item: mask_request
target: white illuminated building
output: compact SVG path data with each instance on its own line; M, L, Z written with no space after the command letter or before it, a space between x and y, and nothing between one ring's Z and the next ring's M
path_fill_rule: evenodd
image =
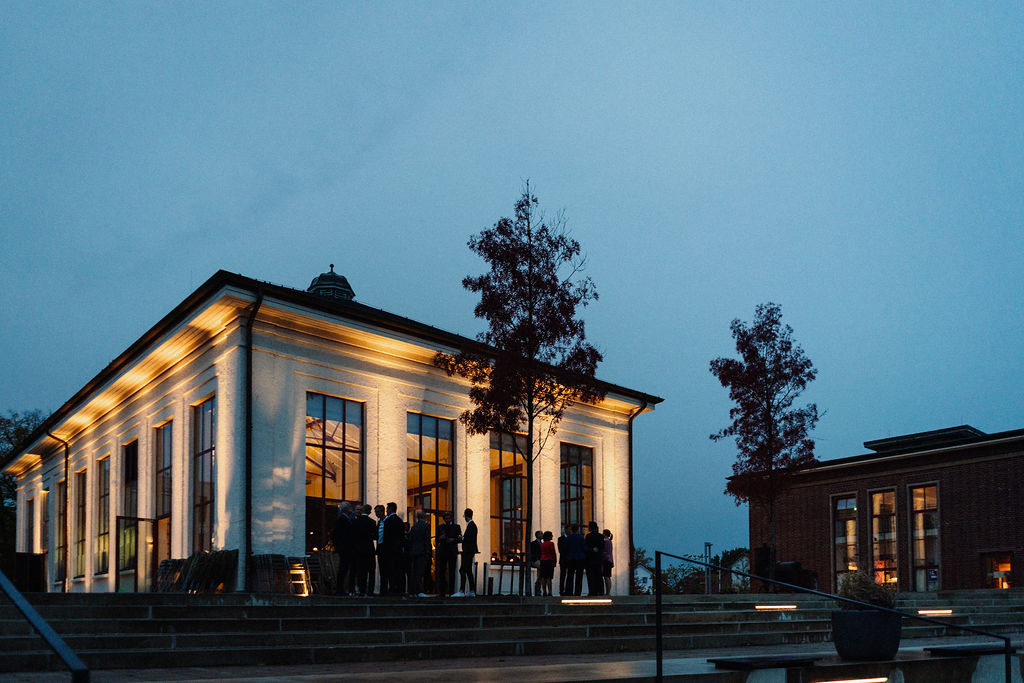
M435 512L473 508L480 531L480 561L521 551L523 472L506 435L468 435L457 417L470 406L467 383L432 366L437 351L454 353L471 340L355 302L348 282L331 269L304 291L262 282L220 270L63 405L1 467L17 479L18 553L45 554L45 591L149 590L159 560L186 557L199 550L239 549L236 590L245 590L244 559L247 554L303 555L324 546L340 500L397 504L404 520L416 507ZM632 432L635 417L662 401L658 397L607 383L601 404L572 407L535 462L535 528L558 534L563 523L595 520L616 535L613 593L627 593L631 519Z

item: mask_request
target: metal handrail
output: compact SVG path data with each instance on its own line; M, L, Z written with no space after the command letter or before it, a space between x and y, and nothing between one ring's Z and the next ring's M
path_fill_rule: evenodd
M980 635L997 639L1003 641L1004 666L1006 683L1011 683L1011 637L1000 635L947 621L887 608L825 592L807 588L693 559L655 550L655 571L654 584L656 591L656 630L657 648L656 679L661 682L663 671L663 636L662 621L661 556L666 556L715 570L728 572L739 576L762 581L800 592L807 593L854 605L859 608L900 615L901 617L915 619Z
M73 683L88 683L90 679L90 671L82 661L25 598L7 577L0 570L0 586L30 624L71 671Z

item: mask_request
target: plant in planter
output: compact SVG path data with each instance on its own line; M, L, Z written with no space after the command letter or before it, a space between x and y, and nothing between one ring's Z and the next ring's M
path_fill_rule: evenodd
M840 657L845 660L867 661L892 659L898 650L900 641L902 616L894 613L876 611L866 607L840 601L841 609L832 612L832 627L833 641ZM859 571L846 574L840 584L838 596L870 605L892 609L895 604L895 593L891 588L875 582L869 574Z

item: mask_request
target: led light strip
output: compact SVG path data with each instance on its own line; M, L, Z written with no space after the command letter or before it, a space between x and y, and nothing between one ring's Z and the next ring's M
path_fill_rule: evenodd
M755 605L755 610L775 611L788 610L794 610L798 609L798 606L794 604L779 604L777 605Z
M931 616L952 615L953 613L953 609L921 609L917 611L919 615Z
M588 599L579 598L575 599L561 599L562 604L574 605L595 604L611 604L613 599L607 598L596 598Z

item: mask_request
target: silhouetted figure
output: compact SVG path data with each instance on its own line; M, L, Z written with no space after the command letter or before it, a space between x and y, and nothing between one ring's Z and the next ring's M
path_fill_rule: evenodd
M386 595L389 591L389 571L387 565L387 556L384 550L384 520L386 516L386 510L384 505L377 504L374 508L374 513L377 520L377 540L376 551L380 581L379 591L380 595Z
M565 547L565 542L568 531L568 527L563 527L562 533L557 540L557 549L559 572L559 594L564 595L568 594L566 586L566 581L569 574L568 565L568 559Z
M588 588L588 595L592 597L604 595L604 584L602 576L602 567L604 552L604 537L600 532L596 522L591 521L588 526L588 532L585 538L586 552L586 558L585 562Z
M610 594L611 588L611 573L614 565L613 552L612 533L607 528L602 532L604 539L604 546L602 568L602 575L604 582L604 595Z
M566 579L565 592L569 595L578 596L582 594L583 575L586 558L586 547L583 534L578 533L577 525L569 525L564 545L568 572Z
M459 572L460 578L459 594L473 598L476 594L476 576L474 570L474 559L478 551L478 544L477 540L478 532L477 526L473 520L473 510L468 508L464 512L464 518L466 522L466 528L462 538L462 554Z
M552 582L556 560L556 550L552 532L546 530L543 534L540 555L540 567L538 571L539 577L539 594L545 596L552 596Z
M415 514L416 520L409 532L407 540L407 548L411 565L409 581L409 593L415 596L422 597L426 596L423 590L423 580L431 550L430 533L430 527L426 520L426 513L422 510L417 510Z
M437 570L438 592L440 596L445 597L454 594L456 564L458 553L458 544L461 537L461 530L459 525L453 522L453 513L447 510L444 514L444 523L437 528Z
M397 503L389 502L386 509L387 515L383 522L383 535L384 553L386 557L388 580L387 593L400 595L405 592L403 547L404 543L404 523L397 514Z
M370 505L357 506L360 514L352 520L351 529L353 556L352 566L355 578L355 590L358 595L365 596L372 593L370 581L375 569L374 555L375 549L374 543L376 536L376 525L369 515L372 509Z

